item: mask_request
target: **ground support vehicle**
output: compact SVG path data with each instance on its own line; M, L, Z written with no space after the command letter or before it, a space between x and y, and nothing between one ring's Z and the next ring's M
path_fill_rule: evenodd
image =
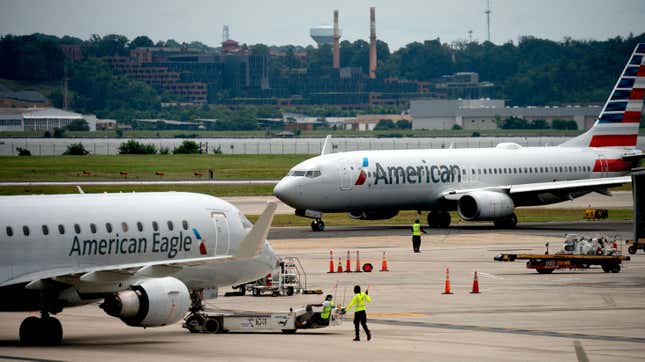
M232 313L228 314L220 313L207 313L203 312L187 315L182 326L187 329L192 333L213 333L236 332L281 332L289 334L296 333L297 330L308 329L317 329L340 325L342 322L342 316L339 309L334 309L331 314L328 324L321 322L320 317L321 308L310 305L288 312L274 313Z

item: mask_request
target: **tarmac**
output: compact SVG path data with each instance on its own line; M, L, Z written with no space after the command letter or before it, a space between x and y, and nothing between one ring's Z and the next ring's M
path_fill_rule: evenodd
M576 271L557 271L547 276L526 269L523 262L504 263L492 261L494 256L503 252L544 252L544 243L549 241L551 253L559 249L565 232L598 233L629 235L632 225L628 222L581 222L521 225L514 231L499 231L484 225L434 230L423 236L422 253L412 254L408 229L386 226L364 236L366 228L343 228L315 234L306 228L275 228L269 238L277 253L298 257L306 270L307 287L334 294L336 303L344 305L349 302L355 283L368 288L373 301L368 307L368 324L373 334L372 341L353 342L352 313L348 314L341 326L286 335L275 333L190 334L178 324L157 328L132 328L105 314L95 305L67 309L58 315L65 329L63 346L55 347L21 347L18 342L18 326L27 313L0 313L0 360L85 361L135 360L140 361L220 360L233 361L398 361L419 360L455 361L576 361L574 342L579 341L591 361L642 361L645 350L645 257L640 250L619 274L605 273L598 268ZM310 303L319 303L325 295L296 295L292 297L222 297L228 289L221 289L219 298L208 301L209 309L245 311L284 311ZM371 262L378 269L385 251L390 272L328 274L330 248L344 260L347 250L360 250L361 262ZM453 295L443 295L445 268L449 268ZM470 294L474 270L479 272L480 294Z

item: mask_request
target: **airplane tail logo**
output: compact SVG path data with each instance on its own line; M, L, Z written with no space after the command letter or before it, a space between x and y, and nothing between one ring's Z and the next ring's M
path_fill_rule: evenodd
M586 133L562 144L562 146L583 147L636 147L643 102L645 97L645 43L639 43L635 48L612 92L605 104L594 126Z
M192 228L192 230L194 234L196 239L201 241L199 246L200 254L202 255L206 255L208 254L204 239L203 241L199 232L196 228Z
M369 163L368 158L364 157L362 161L362 165L357 179L355 183L355 185L363 185L365 182L367 178L367 173L364 169L368 168Z

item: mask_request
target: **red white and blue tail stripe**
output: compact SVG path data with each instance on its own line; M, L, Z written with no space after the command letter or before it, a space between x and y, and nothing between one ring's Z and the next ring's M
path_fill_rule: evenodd
M632 148L636 146L643 103L645 96L645 43L639 43L635 48L622 74L605 104L594 126L588 132L560 145L566 147L613 147Z

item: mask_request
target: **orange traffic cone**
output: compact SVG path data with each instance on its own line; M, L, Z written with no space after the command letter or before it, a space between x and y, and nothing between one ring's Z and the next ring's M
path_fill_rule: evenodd
M357 249L356 254L356 268L355 272L361 272L360 261L359 255L359 251Z
M386 258L386 254L387 253L383 252L382 259L381 270L379 271L384 272L385 272L389 271L387 262Z
M328 273L334 273L334 269L333 254L333 250L330 249L329 269Z
M475 271L474 274L473 286L472 289L471 294L476 294L480 293L479 291L479 287L477 271Z
M449 270L450 269L446 268L446 275L444 291L442 294L453 294L451 291L450 281L449 276Z
M345 272L351 272L351 266L350 262L351 258L350 256L350 252L351 251L347 250L347 254L346 265Z
M338 266L337 268L337 272L339 273L343 272L342 263L342 261L340 257L339 258Z

